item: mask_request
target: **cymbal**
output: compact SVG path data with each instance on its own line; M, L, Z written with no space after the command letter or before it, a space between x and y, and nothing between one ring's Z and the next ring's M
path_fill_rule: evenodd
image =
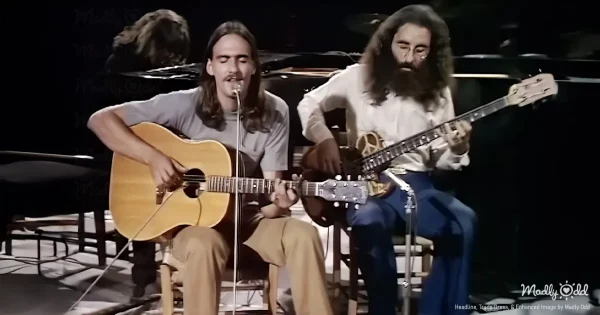
M365 14L358 14L350 16L345 19L344 23L348 29L355 32L367 35L372 35L382 22L390 16L384 14L370 13Z

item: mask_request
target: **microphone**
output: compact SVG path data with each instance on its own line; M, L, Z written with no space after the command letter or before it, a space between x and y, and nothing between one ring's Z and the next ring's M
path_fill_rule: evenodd
M234 256L233 289L233 315L236 315L237 303L238 260L238 243L239 217L241 209L241 197L239 191L240 168L241 142L240 136L241 126L240 114L242 106L241 93L243 81L240 81L234 86L233 91L236 97L238 107L237 111L236 132L237 136L236 137L235 180L235 195L234 218Z
M237 83L234 87L233 91L238 97L240 94L242 89L242 85L243 81L241 81Z

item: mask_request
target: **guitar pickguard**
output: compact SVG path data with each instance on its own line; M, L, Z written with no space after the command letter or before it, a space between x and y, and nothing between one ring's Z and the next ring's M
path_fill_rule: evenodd
M357 139L356 143L356 147L362 156L364 157L384 149L383 140L377 133L373 132L369 132L362 135ZM390 183L382 183L379 178L378 172L376 172L370 176L369 181L370 196L383 197L390 191L391 185Z

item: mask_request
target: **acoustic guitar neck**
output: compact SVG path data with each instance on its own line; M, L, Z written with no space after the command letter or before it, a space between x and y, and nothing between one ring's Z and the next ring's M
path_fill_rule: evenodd
M216 176L207 176L205 190L210 192L231 193L236 193L236 181L238 181L238 187L237 192L244 194L269 194L275 191L275 180L256 178L240 178L224 176ZM286 188L295 190L306 196L318 196L321 183L317 182L297 181L285 181ZM193 181L193 176L185 175L184 178L185 181Z

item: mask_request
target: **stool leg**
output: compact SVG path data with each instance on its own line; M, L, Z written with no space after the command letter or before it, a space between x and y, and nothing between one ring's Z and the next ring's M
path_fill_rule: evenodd
M276 315L278 307L277 304L278 287L279 279L279 268L275 265L271 264L269 265L268 286L268 293L269 297L268 302L268 311L269 315Z
M429 273L431 270L432 260L432 256L431 252L432 250L431 246L427 245L422 245L422 248L424 253L422 257L422 268L423 272L425 272Z
M105 215L104 210L95 210L94 214L95 234L97 247L98 263L99 266L106 266L106 230Z
M174 300L172 287L171 270L169 265L161 264L160 268L161 286L161 292L162 290L161 296L163 307L163 315L173 315L174 311Z
M349 290L349 297L347 315L356 315L358 311L358 273L359 271L357 259L357 251L355 242L351 228L348 233L349 239Z
M342 308L340 296L341 296L341 290L342 286L341 281L341 265L342 261L341 244L341 228L339 223L335 223L333 226L333 276L332 283L333 287L332 302L332 306L335 314L340 314Z

